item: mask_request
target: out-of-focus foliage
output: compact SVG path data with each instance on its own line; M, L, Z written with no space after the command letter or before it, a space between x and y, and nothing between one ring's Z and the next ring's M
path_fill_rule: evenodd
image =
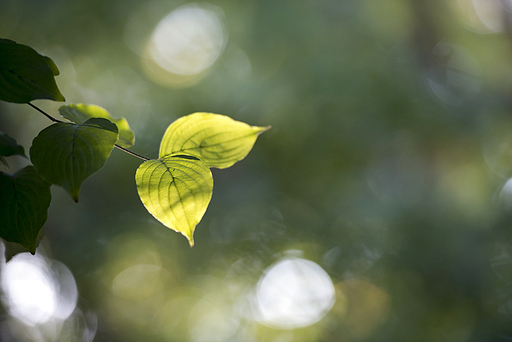
M205 111L222 113L243 122L274 127L243 162L225 170L213 170L215 185L213 200L194 236L201 248L189 249L178 235L162 228L140 204L133 175L141 161L115 150L100 176L89 177L76 207L62 189L55 187L38 259L13 258L15 269L2 264L3 309L0 341L29 341L39 333L51 340L94 339L101 341L457 341L507 340L511 338L512 226L512 134L512 82L511 13L508 1L488 0L239 1L229 0L201 3L166 1L39 1L27 0L2 3L0 31L4 37L32 46L59 65L58 86L69 100L107 107L113 117L126 117L138 139L132 150L150 158L158 158L160 140L169 124L185 114ZM48 121L28 106L0 104L0 128L26 148ZM14 289L22 288L18 268L41 270L39 278L31 280L48 300L29 307ZM9 161L12 169L21 169L28 161L15 155ZM58 103L37 103L50 113L58 113ZM58 288L78 291L79 301L68 298Z

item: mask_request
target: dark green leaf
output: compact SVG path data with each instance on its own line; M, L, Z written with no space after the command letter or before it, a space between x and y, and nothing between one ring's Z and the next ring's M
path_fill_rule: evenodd
M8 135L8 134L1 132L0 133L0 156L4 156L19 155L26 157L25 154L23 146L17 144L16 140Z
M103 118L115 123L118 129L119 137L116 143L122 147L127 148L133 145L135 141L135 137L129 126L128 122L125 118L115 119L111 116L109 112L103 108L95 105L73 104L60 107L59 111L63 117L77 124L81 124L91 118Z
M37 238L40 230L46 221L47 217L47 210L51 201L51 195L50 188L51 184L42 179L33 166L28 166L14 174L7 174L0 171L0 236L7 241L18 243L22 245L30 252L34 255L37 245Z
M104 165L110 154L118 137L117 128L115 124L103 118L92 118L82 124L58 123L52 125L40 132L33 142L30 152L32 162L43 178L52 183L61 186L67 190L75 201L78 201L79 190L83 181L97 171Z
M203 162L192 156L184 155L170 155L158 160L149 160L140 165L136 173L136 182L139 195L146 209L159 221L166 226L184 235L188 240L190 245L194 246L193 234L196 226L200 221L205 213L213 193L213 178L210 170Z
M59 72L54 62L48 57L39 54L29 46L23 45L7 39L0 39L0 100L17 103L27 103L36 99L48 99L58 101L65 101L64 97L60 92L57 86L54 78Z

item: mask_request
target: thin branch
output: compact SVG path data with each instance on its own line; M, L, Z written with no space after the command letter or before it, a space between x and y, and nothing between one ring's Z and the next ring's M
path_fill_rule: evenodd
M54 118L36 106L31 103L27 103L27 104L35 109L44 115L49 119L54 122L61 123L64 121L59 120L55 118Z
M119 149L131 155L146 161L151 160L148 158L143 156L129 150L120 146L117 144L114 145L114 146Z
M26 103L30 106L38 111L52 121L58 123L63 123L64 121L59 120L51 116L45 112L41 109L31 103ZM114 146L119 149L131 155L146 161L151 160L148 158L143 156L129 150L120 146L116 143Z

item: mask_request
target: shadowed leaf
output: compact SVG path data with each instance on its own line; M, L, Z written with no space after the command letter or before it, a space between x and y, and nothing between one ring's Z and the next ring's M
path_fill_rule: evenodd
M27 103L36 99L48 99L58 101L65 101L64 97L60 92L53 77L59 74L58 68L50 58L39 54L29 46L23 45L7 39L0 39L0 100L17 103Z
M53 184L59 185L66 189L74 200L78 201L79 190L83 181L97 171L104 165L110 154L118 137L116 124L102 118L92 118L82 124L58 123L52 125L40 132L33 142L30 152L32 162L42 177Z
M19 145L14 138L10 137L7 133L0 132L0 156L5 156L20 155L26 157L25 154L23 146Z
M46 221L47 217L47 210L51 201L50 183L46 182L37 172L33 166L28 166L14 174L7 174L0 171L0 236L7 241L19 243L34 255L37 245L37 238L40 230Z
M73 104L60 107L59 110L60 114L65 118L77 124L82 124L90 118L103 118L115 123L118 129L119 137L116 143L122 147L127 148L133 145L135 141L135 135L131 130L127 121L125 118L115 119L111 116L109 112L103 108L95 105Z

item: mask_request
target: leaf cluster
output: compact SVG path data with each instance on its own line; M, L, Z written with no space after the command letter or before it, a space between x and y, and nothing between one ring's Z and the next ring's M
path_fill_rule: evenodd
M38 99L66 101L54 81L59 72L55 63L48 57L40 55L30 47L5 39L0 39L0 100L16 103L26 103L38 110L55 123L42 130L34 139L29 154L33 166L28 166L12 174L0 172L0 237L7 241L20 244L34 255L41 233L41 229L46 221L51 198L51 184L59 185L68 192L74 201L78 202L81 185L84 181L103 167L115 146L146 161L137 168L135 178L139 196L146 209L162 224L184 235L192 247L194 230L206 211L213 193L213 179L210 168L227 168L246 157L260 134L270 128L251 126L223 115L207 113L195 113L178 119L168 127L162 139L158 159L149 159L126 150L135 143L135 136L125 118L115 119L107 110L95 105L71 104L60 107L59 111L65 122L51 116L29 102ZM6 158L15 155L26 157L24 148L6 133L0 132L0 162L9 167Z

